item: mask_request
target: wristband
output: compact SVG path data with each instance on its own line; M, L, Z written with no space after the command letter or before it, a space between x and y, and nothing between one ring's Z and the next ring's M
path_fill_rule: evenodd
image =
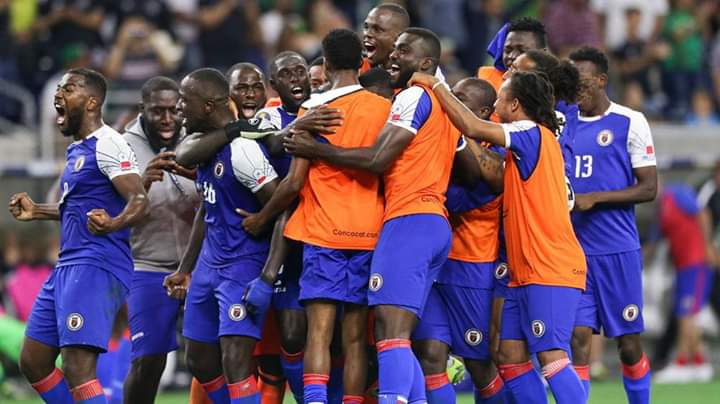
M447 84L444 80L441 80L434 84L431 89L434 91L439 85L443 85L447 87L449 89L448 85Z

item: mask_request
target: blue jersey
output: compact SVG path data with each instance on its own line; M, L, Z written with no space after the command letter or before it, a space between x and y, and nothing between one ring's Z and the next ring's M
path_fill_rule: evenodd
M449 212L453 214L458 214L466 212L473 209L478 208L494 200L499 195L492 191L485 181L478 181L473 188L467 188L452 182L449 183L447 192L445 205ZM499 154L504 160L506 153L506 149L498 146L489 146L489 149ZM458 152L465 147L466 138L462 137L461 142L457 149Z
M574 166L573 147L575 134L579 117L579 109L577 104L568 104L563 101L559 101L556 106L556 114L561 118L563 123L558 137L558 141L560 144L563 157L566 177L569 178L573 176L575 165Z
M114 187L111 180L118 176L128 174L139 174L134 153L123 137L109 126L104 126L82 140L74 142L68 147L66 154L67 162L61 178L60 220L61 230L60 251L57 266L82 265L91 265L103 268L115 275L125 286L129 287L133 266L129 241L130 229L126 228L101 236L93 235L87 228L87 213L94 209L104 209L112 218L121 213L127 203Z
M256 238L246 233L242 227L243 217L236 213L235 209L239 208L252 213L259 212L261 205L255 195L264 185L274 180L277 176L259 143L253 140L238 138L221 149L209 164L199 168L196 182L204 199L206 232L199 259L205 266L220 268L231 266L240 257L267 254L269 247L269 237Z
M643 114L617 104L613 103L604 115L596 117L579 117L573 146L574 172L570 178L573 189L578 194L620 190L633 186L636 181L633 169L656 165L656 161L653 142L649 126ZM573 212L572 219L576 235L587 255L602 255L637 250L640 246L633 204L626 205L598 206L587 212Z
M264 108L257 112L255 118L260 119L259 129L266 130L280 130L285 128L297 118L297 114L292 114L288 112L281 106ZM292 159L291 155L283 152L282 155L270 158L272 164L281 178L285 177L289 171L290 163Z

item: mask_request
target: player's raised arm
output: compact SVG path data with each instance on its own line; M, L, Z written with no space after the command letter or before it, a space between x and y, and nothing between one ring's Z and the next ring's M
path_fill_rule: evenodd
M118 192L127 202L125 207L121 213L114 217L110 217L104 209L94 209L88 212L88 226L91 232L98 235L104 234L134 225L144 218L149 212L149 201L144 187L142 183L141 178L138 174L130 174L113 178L112 183L114 187Z
M31 199L27 193L23 192L23 193L14 194L11 198L9 204L9 210L15 219L20 221L43 220L60 220L59 204L37 204Z

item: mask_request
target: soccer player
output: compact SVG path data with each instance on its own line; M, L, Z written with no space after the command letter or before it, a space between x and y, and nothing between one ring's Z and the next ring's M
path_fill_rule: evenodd
M501 87L495 106L496 112L505 124L499 124L479 119L453 95L445 84L428 75L417 74L411 81L434 87L434 92L454 124L467 136L510 149L505 159L503 214L509 267L511 272L510 293L504 305L499 358L499 372L515 399L524 403L547 403L542 382L534 369L528 353L536 354L555 398L559 404L585 402L585 391L570 362L569 355L574 313L585 285L586 268L583 252L574 234L569 218L561 148L554 136L560 126L554 110L555 104L551 85L543 75L533 72L515 72Z
M114 320L127 295L133 271L129 226L139 223L148 213L148 200L132 150L119 133L103 123L102 111L107 85L104 77L91 69L70 69L59 82L53 104L57 112L56 123L64 136L72 136L75 141L67 148L67 162L61 178L62 195L59 204L36 204L25 192L11 196L9 211L18 220L60 220L61 243L58 263L36 300L29 318L20 359L20 369L46 403L106 403L103 389L96 377L96 366L98 354L107 350ZM62 356L63 372L54 367L58 355Z
M390 100L393 98L394 94L389 73L383 68L376 67L369 70L360 75L358 79L360 84L367 90Z
M242 229L241 219L233 210L238 207L254 213L270 198L278 182L276 173L257 141L239 138L224 147L208 163L198 167L197 186L203 191L204 202L196 217L189 244L178 270L166 278L165 285L169 293L178 298L184 297L188 282L183 333L187 340L187 363L192 374L199 380L214 403L254 403L259 399L252 361L253 349L260 336L265 312L249 313L241 299L248 282L258 276L267 256L270 240L250 236ZM222 73L214 69L204 68L192 72L182 80L178 106L188 132L204 132L223 127L235 119L229 105L229 85Z
M579 70L582 86L579 104L581 114L576 130L573 147L575 171L571 181L576 194L575 211L572 216L575 231L587 258L588 270L587 288L580 303L573 338L573 360L580 374L588 372L588 365L592 332L602 329L604 336L617 340L623 371L623 381L630 404L648 403L650 394L650 365L641 345L640 334L643 330L642 258L634 211L635 204L653 200L656 196L657 180L655 151L649 126L644 116L640 113L611 102L605 90L608 78L608 59L599 49L584 47L570 54L570 58ZM589 381L585 387L589 393Z
M394 45L399 35L409 27L410 19L408 12L401 6L391 3L387 3L378 5L369 12L363 24L363 45L366 57L359 72L363 73L371 68L378 67L388 69L390 68L390 55L394 49Z
M335 165L383 174L386 204L383 227L372 259L368 302L374 309L379 368L379 403L413 402L424 399L424 376L410 346L410 336L422 314L431 285L445 261L450 248L451 234L444 203L454 152L460 136L436 101L429 88L414 85L402 91L395 97L388 121L371 147L347 148L317 142L309 136L298 134L285 138L284 146L295 155L308 158L317 158ZM440 41L434 33L422 28L409 28L399 36L390 57L390 72L394 88L405 88L410 77L416 70L435 74L440 54Z
M493 294L494 277L500 242L499 238L502 198L483 180L473 180L467 188L454 181L448 188L446 205L450 213L450 222L453 228L453 240L448 259L431 291L423 317L413 335L413 347L424 370L429 404L455 403L455 392L448 380L446 367L449 351L463 358L475 387L475 403L504 402L504 385L491 360L488 340ZM487 120L493 112L496 93L489 82L469 77L453 86L453 93L479 118ZM463 170L463 152L471 151L464 141L455 157L454 173L460 178L459 170ZM493 147L497 153L505 152L502 148ZM471 161L475 159L475 154L471 152L469 157ZM494 167L501 171L501 162Z
M251 63L237 63L229 68L226 73L226 77L229 82L230 88L230 96L235 105L238 110L240 118L247 119L253 118L259 109L263 108L267 100L264 75L259 67Z
M128 297L128 307L132 346L132 365L125 384L125 401L135 403L150 403L154 402L160 378L165 367L166 354L177 349L176 332L176 321L180 302L168 296L163 286L164 277L178 268L181 252L187 243L196 209L201 202L192 178L192 174L175 163L173 150L181 135L181 121L176 108L179 97L179 88L176 82L169 78L160 76L148 80L141 89L142 98L139 117L128 125L124 137L136 154L144 185L150 199L150 215L131 230L131 244L135 271Z
M308 72L310 81L311 91L313 93L317 93L322 92L326 90L326 84L328 81L325 70L323 57L319 57L312 61L309 67Z

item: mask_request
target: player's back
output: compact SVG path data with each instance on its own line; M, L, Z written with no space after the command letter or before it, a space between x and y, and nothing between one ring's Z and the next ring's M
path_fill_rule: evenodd
M321 160L314 160L311 164L306 181L300 195L300 203L287 225L285 233L287 237L322 247L341 249L355 249L368 250L374 248L381 225L384 211L384 200L380 186L380 177L367 171L342 168L328 164ZM299 114L312 107L324 104L342 111L344 119L343 125L337 128L334 134L325 135L321 140L339 147L351 148L372 146L385 124L391 105L389 101L365 90L359 85L354 85L332 90L316 96L304 104Z
M129 243L130 229L126 228L100 236L91 234L87 226L87 213L94 209L104 209L112 217L119 215L125 207L126 201L116 190L112 183L112 179L120 175L138 172L134 154L121 135L108 126L104 126L82 140L74 142L67 149L66 158L67 162L61 178L61 188L62 196L60 202L61 242L58 266L73 265L95 265L124 275L118 275L122 280L132 272L132 260Z
M238 257L259 254L267 254L269 243L268 237L256 238L245 232L242 226L243 217L236 213L236 207L251 213L258 212L262 206L254 194L255 191L274 179L277 175L267 159L261 145L253 140L238 138L223 147L209 163L199 168L196 183L204 199L206 232L200 258L204 263L212 267L223 267L231 265Z
M614 191L630 187L635 184L634 168L655 165L655 156L649 126L642 114L625 107L613 103L603 116L595 117L579 117L573 143L574 165L574 174L570 178L574 190L577 194L595 192ZM573 226L586 254L592 255L618 253L640 249L639 239L635 219L634 204L605 206L585 212L575 212L572 216Z
M509 136L511 153L507 154L504 181L504 202L503 211L508 259L512 274L511 286L533 284L585 288L586 264L583 252L573 232L567 206L567 198L562 155L559 144L550 130L527 121L504 125ZM527 171L520 166L536 155L536 164ZM521 149L530 142L535 142L536 146Z
M461 134L452 124L431 90L420 86L413 86L401 92L396 98L391 110L389 123L405 128L415 134L413 138L384 175L385 195L386 200L385 221L396 217L414 214L436 214L448 217L444 204L454 155Z
M683 269L695 265L706 263L705 249L706 245L699 217L700 208L697 201L697 197L690 186L682 184L671 184L666 186L660 199L660 225L662 232L668 241L671 257L676 269Z

